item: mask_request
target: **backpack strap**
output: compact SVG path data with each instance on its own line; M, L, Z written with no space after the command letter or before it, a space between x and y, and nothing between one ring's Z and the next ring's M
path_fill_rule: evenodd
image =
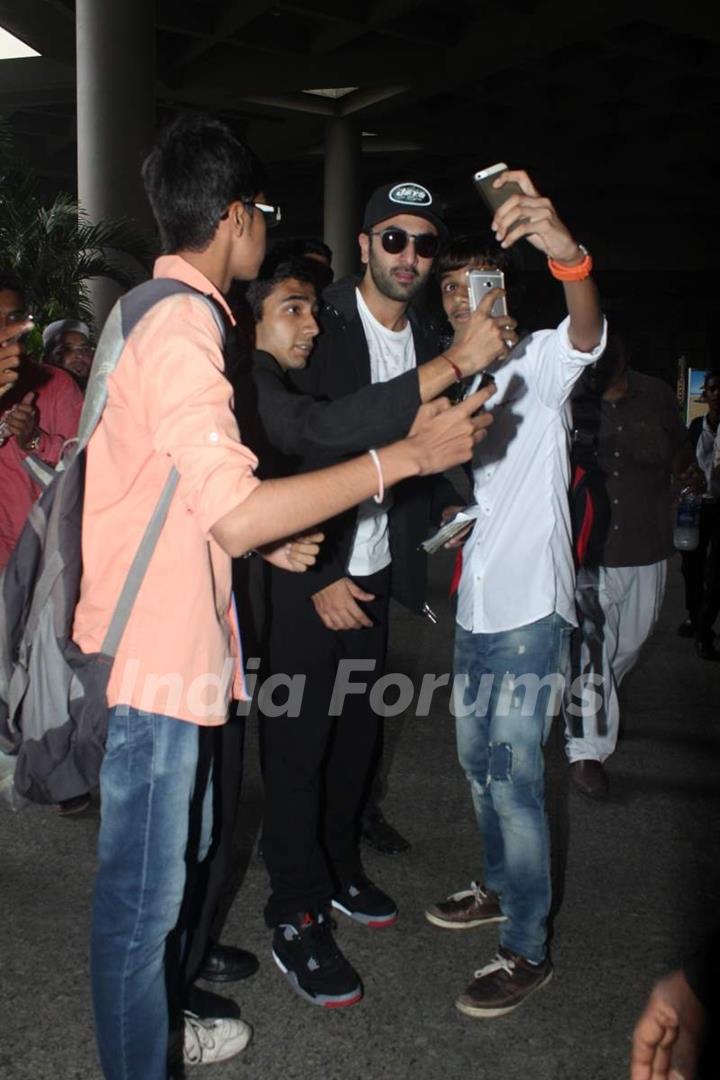
M160 536L179 478L179 472L173 466L167 479L160 497L138 547L122 589L103 642L101 652L108 657L114 657L128 621L133 606Z
M56 474L54 467L49 465L37 456L29 452L22 460L21 465L39 487L44 490L50 483Z
M211 295L203 293L182 281L168 278L156 278L137 286L118 300L107 318L98 343L86 392L77 435L77 454L84 449L96 428L106 404L108 379L116 368L128 338L142 318L159 302L173 295L188 294L197 296L209 307L220 333L223 345L226 337L225 323L218 305Z

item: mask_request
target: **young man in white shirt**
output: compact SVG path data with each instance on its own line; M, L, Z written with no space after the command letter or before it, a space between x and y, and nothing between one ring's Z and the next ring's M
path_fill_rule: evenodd
M463 551L458 597L455 655L457 737L459 758L468 778L484 848L484 880L429 907L425 914L432 924L457 930L501 921L499 954L481 969L455 1003L460 1011L474 1017L495 1017L509 1012L551 978L546 926L551 897L549 841L544 802L543 747L553 715L553 696L562 690L569 633L575 623L574 572L568 499L569 471L569 395L582 370L600 357L606 339L597 291L591 277L592 262L524 171L505 171L495 182L495 188L514 180L523 191L504 201L491 223L501 249L509 249L523 237L548 257L549 271L562 282L569 317L555 330L540 330L521 340L494 374L496 392L487 405L495 421L473 459L474 496L480 513ZM443 304L458 339L469 313L466 270L484 264L484 257L454 259L452 244L439 263Z

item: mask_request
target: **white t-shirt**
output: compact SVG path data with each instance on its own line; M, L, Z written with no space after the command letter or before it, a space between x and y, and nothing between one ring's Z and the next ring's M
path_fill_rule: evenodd
M415 367L416 361L413 336L409 320L402 331L394 331L386 328L375 318L367 306L359 289L355 289L357 305L369 351L371 378L371 383L385 382ZM389 543L387 514L392 502L392 496L389 492L380 504L371 499L364 501L358 508L356 530L347 573L353 576L364 576L377 572L390 564L391 558Z
M568 337L568 318L555 330L541 330L522 340L494 376L497 388L486 407L494 416L485 439L477 445L473 459L474 495L479 511L476 524L463 549L463 563L458 595L457 621L464 629L477 633L497 633L512 630L557 612L570 624L576 625L571 524L568 504L570 409L568 401L573 386L583 368L598 359L605 346L606 329L599 344L590 354L573 349Z

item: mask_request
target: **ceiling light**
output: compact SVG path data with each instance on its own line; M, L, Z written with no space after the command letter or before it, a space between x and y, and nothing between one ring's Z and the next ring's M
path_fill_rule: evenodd
M305 93L336 99L341 98L353 92L359 88L357 87L345 87L341 88L311 89L302 90Z
M41 55L36 51L6 30L0 27L0 60L7 59L34 57Z

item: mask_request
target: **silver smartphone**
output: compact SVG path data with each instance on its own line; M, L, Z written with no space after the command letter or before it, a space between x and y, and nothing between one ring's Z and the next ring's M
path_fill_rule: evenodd
M472 311L478 307L489 290L496 288L505 288L505 282L504 273L500 270L469 270L467 274L469 303ZM508 315L506 299L504 295L497 298L493 303L490 314L494 316Z

